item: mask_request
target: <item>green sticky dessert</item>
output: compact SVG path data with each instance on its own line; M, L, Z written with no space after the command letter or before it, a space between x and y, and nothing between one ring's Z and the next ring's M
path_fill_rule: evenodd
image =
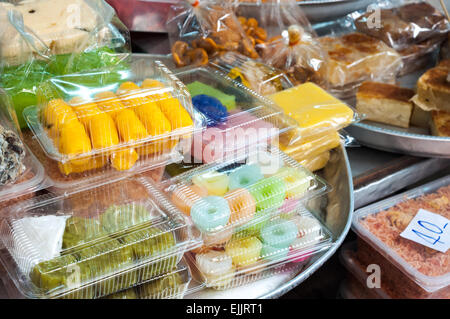
M77 266L75 257L71 255L67 255L39 263L33 268L30 274L31 281L38 287L46 291L61 287L72 287L78 283L79 284L81 279L87 274Z
M93 219L76 217L72 216L66 222L66 226L63 237L63 243L62 248L67 249L87 243L96 239L101 238L107 235L107 233L97 219Z
M147 208L142 205L134 203L126 205L113 205L108 208L100 217L100 221L104 229L110 234L147 222L151 220L151 215Z
M192 97L202 94L214 97L218 99L228 110L232 110L236 108L236 100L235 96L226 94L219 90L201 82L196 81L186 85Z
M138 299L138 296L134 288L132 288L116 293L107 296L103 299Z
M137 287L139 294L140 298L144 299L145 298L149 299L162 298L173 296L173 295L178 293L181 285L182 285L182 279L179 273L173 273L163 277Z
M130 247L122 245L116 240L111 240L106 242L87 248L81 250L74 253L77 258L79 267L89 269L91 277L91 280L110 275L123 269L129 266L133 263L133 252ZM95 285L97 295L100 296L111 294L135 284L138 282L137 276L131 276L126 274L122 274L99 280Z

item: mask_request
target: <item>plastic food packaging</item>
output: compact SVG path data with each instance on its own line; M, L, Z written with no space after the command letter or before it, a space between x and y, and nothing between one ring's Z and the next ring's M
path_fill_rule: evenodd
M271 101L257 94L238 82L231 79L221 72L208 67L201 67L180 71L175 74L186 86L192 97L192 105L204 118L206 129L195 133L191 149L191 154L194 158L194 163L209 163L221 161L239 152L246 153L252 148L260 144L267 144L281 133L290 130L295 126L295 122Z
M130 70L117 74L112 74L106 69L55 77L41 84L38 89L39 105L25 108L24 114L27 122L47 159L42 162L54 188L60 190L73 192L77 189L95 186L104 181L109 181L160 167L179 158L190 149L193 133L197 127L190 98L185 86L160 62L141 59L133 62ZM27 139L27 143L33 144L35 141ZM42 154L37 156L42 160Z
M44 187L44 169L38 161L24 144L15 113L11 105L11 102L6 93L0 89L0 155L1 159L0 168L0 207L6 207L14 203L34 196L34 193ZM4 217L1 213L0 219Z
M420 208L448 218L450 198L450 175L421 187L382 201L359 210L355 212L352 227L358 235L358 249L356 255L361 264L365 267L370 264L378 264L381 269L381 280L384 289L394 298L450 298L450 286L449 267L450 251L443 253L410 240L400 237L400 233L406 228Z
M443 60L450 59L450 32L447 37L447 39L442 45L440 55L441 60Z
M164 182L163 188L170 198L172 203L191 220L194 225L202 232L204 247L211 247L218 246L228 243L232 237L233 233L247 231L248 233L257 232L272 216L287 213L300 207L306 201L327 191L327 185L319 178L302 167L296 162L277 149L269 146L260 148L246 155L240 155L217 164L207 164L190 170Z
M306 211L298 211L294 210L289 213L272 217L260 228L253 232L243 231L235 233L230 241L222 246L214 249L204 249L197 253L188 253L188 258L194 269L193 273L198 272L206 287L221 290L232 288L274 275L285 267L290 267L306 264L311 256L330 247L331 239L329 232L315 217Z
M230 6L226 2L220 1L189 0L178 3L171 7L166 25L168 29L172 55L175 63L178 67L182 67L190 65L197 66L207 64L210 59L225 52L230 51L238 52L252 58L258 58L259 56L254 48L254 44L246 34Z
M319 42L328 55L327 72L327 79L329 83L329 92L341 99L351 100L360 84L365 81L376 81L380 82L393 83L403 65L401 56L393 49L380 40L361 33L354 32L340 36L324 36L319 38Z
M407 48L411 45L419 44L430 39L444 40L446 35L450 30L450 24L442 13L431 4L426 1L416 1L391 0L387 1L378 1L369 7L369 10L355 20L355 25L358 31L381 40L396 50L403 50ZM380 26L373 26L373 20L374 10L378 10L378 17L382 23Z
M238 6L237 10L237 14L247 33L258 39L257 34L264 33L263 41L257 41L256 45L256 49L260 55L263 62L275 68L282 70L294 84L301 84L310 81L315 83L325 88L327 87L327 74L326 67L327 55L321 47L309 22L302 10L294 0L269 0L265 1L257 1L257 11L254 6Z
M91 190L66 196L45 195L9 208L9 217L2 221L0 228L1 239L8 252L0 257L15 285L27 298L67 298L86 299L99 298L133 286L170 271L178 264L185 251L201 246L201 237L197 230L187 225L185 218L180 214L151 181L140 177L127 179Z
M268 96L268 98L275 102L286 114L294 119L297 123L296 128L280 135L280 146L288 147L309 142L313 139L319 138L326 135L332 134L354 122L359 120L359 116L353 109L318 86L309 82Z
M379 284L380 284L379 288L375 287L369 289L368 282L369 280L370 285L376 284L371 278L367 278L374 272L366 272L366 270L357 259L355 250L356 246L356 243L350 243L342 245L339 256L341 263L346 269L348 273L345 279L345 287L350 295L353 295L353 298L346 298L349 299L391 299L390 295L383 289L384 282L380 280Z
M262 63L258 62L240 54L233 52L228 52L210 61L210 65L222 71L231 78L237 81L261 95L268 95L293 86L293 85L286 75L280 70L275 69Z
M414 44L398 52L402 58L403 66L398 75L399 76L403 76L412 73L416 71L425 69L436 64L438 59L439 47L442 41L438 41L431 39L432 40L427 40L418 44Z
M183 299L186 292L191 281L191 275L189 269L183 259L177 267L169 272L133 287L105 297L107 299Z
M25 107L36 104L36 89L41 82L53 76L90 70L105 67L111 68L111 72L123 69L130 52L129 32L117 18L113 9L102 0L62 0L56 3L50 0L34 1L8 1L0 3L0 64L2 71L0 85L11 95L21 128L27 127L21 113Z

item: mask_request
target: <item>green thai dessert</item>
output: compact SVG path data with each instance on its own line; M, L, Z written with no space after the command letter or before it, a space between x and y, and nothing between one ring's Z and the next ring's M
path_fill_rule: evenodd
M87 218L83 218L72 216L66 222L66 226L63 237L63 241L62 248L67 249L84 244L96 239L103 237L107 235L107 233L97 219Z
M109 233L113 233L124 230L131 227L150 221L151 217L150 213L147 208L142 205L131 203L133 204L121 205L113 205L108 208L100 217L100 221L104 229Z
M150 299L171 297L180 293L182 283L182 279L179 273L173 273L156 280L144 284L137 287L139 294L140 298L145 298Z

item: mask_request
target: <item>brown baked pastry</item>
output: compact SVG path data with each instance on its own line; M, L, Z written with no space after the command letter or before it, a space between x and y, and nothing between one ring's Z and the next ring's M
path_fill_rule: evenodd
M356 108L358 112L367 116L367 119L378 122L406 128L409 127L413 106L412 102L409 101L414 95L414 91L406 88L402 88L395 85L373 82L364 82L360 87L356 95L357 99Z
M397 52L378 39L366 35L361 33L352 33L339 37L321 37L319 40L322 46L327 52L329 57L327 69L327 78L331 86L336 89L354 88L360 85L364 81L377 81L386 82L393 81L396 75L402 66L401 57Z
M386 9L381 9L380 14L381 26L378 28L371 24L371 15L373 15L373 11L367 12L354 21L358 31L382 40L391 47L397 50L402 50L412 44L417 44L425 40L432 38L439 38L444 39L446 34L449 30L449 25L443 14L427 2L423 1L404 5L396 8Z
M432 119L431 126L431 130L433 135L439 136L450 137L450 112L440 111L432 111L431 114Z
M417 92L418 98L430 108L430 109L439 110L450 112L450 81L449 77L450 69L450 59L441 62L438 66L427 71L420 77L417 83Z
M420 70L424 69L436 64L437 59L438 55L438 51L441 41L436 39L430 39L425 41L418 44L413 44L402 50L397 51L402 56L403 66L398 75L401 76Z
M442 44L441 49L441 60L450 59L450 33L448 33L447 40Z

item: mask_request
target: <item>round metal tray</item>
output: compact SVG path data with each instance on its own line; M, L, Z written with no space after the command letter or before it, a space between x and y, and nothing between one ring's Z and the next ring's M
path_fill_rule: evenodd
M424 157L435 157L450 158L450 137L440 137L415 133L410 130L395 129L388 125L363 123L358 123L346 128L346 131L357 138L358 142L369 147L381 150L386 151Z

